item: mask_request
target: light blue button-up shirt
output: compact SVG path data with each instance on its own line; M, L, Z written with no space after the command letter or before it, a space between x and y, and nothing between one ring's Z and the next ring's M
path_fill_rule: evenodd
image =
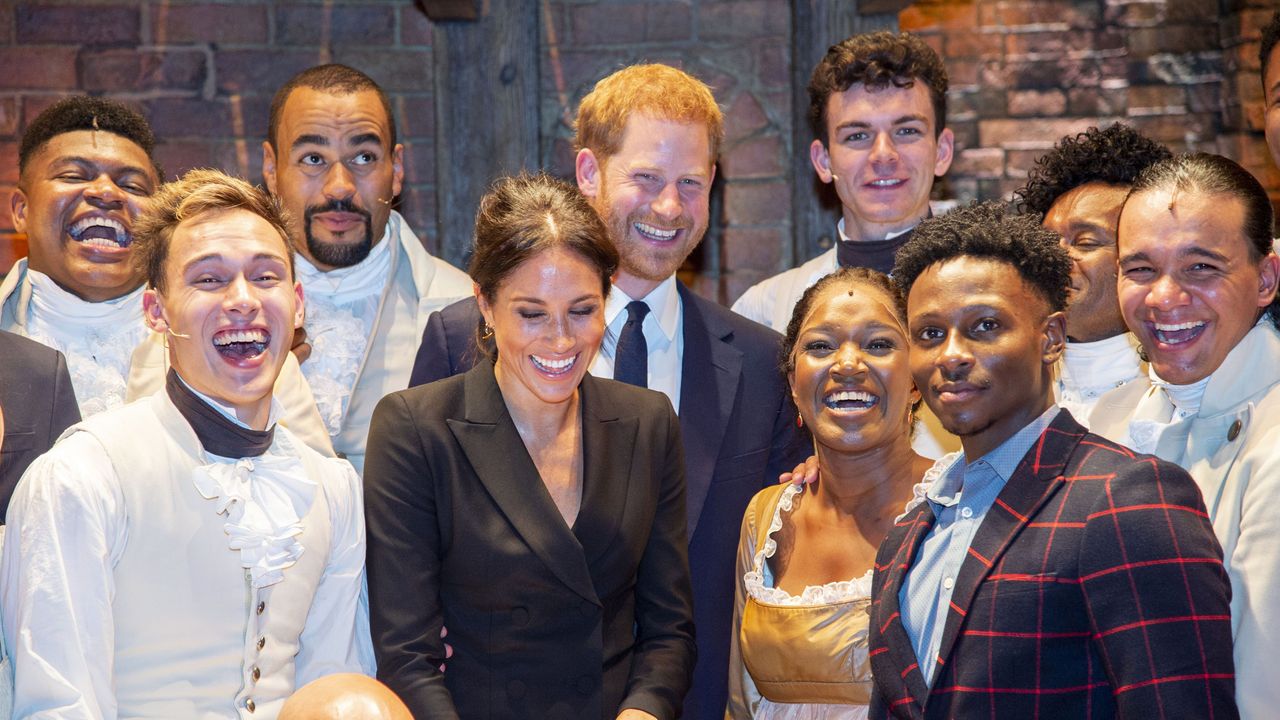
M932 685L939 650L954 586L973 539L989 509L1022 459L1057 415L1060 409L1055 405L979 460L966 464L962 454L926 490L926 499L936 519L919 550L914 564L908 572L900 591L899 602L902 621L911 642L926 684Z

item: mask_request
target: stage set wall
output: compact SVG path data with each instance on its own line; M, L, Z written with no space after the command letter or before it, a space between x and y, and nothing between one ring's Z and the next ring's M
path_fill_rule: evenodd
M1006 197L1022 183L1034 160L1063 135L1121 119L1174 149L1219 152L1244 163L1280 200L1280 178L1263 141L1263 98L1257 55L1260 31L1276 8L1275 0L693 0L658 2L587 0L386 0L367 2L44 0L0 5L0 273L25 252L25 239L13 231L7 202L18 181L18 141L25 126L55 99L78 92L120 98L144 111L159 138L157 153L170 178L194 167L217 167L261 183L261 147L271 95L290 75L315 63L344 62L368 73L390 92L405 153L406 182L399 206L430 251L465 264L476 198L495 175L538 166L572 177L571 120L578 101L600 77L625 64L654 60L680 66L709 82L726 113L727 133L713 193L711 231L681 274L699 293L728 303L756 281L818 254L833 242L837 203L809 168L804 83L828 45L853 32L886 28L917 32L943 55L950 74L949 123L957 138L957 159L934 195L959 201Z

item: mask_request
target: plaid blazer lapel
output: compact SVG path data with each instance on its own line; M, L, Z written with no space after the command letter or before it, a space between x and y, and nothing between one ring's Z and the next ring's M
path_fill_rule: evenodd
M872 617L883 643L881 648L871 648L873 671L877 664L875 655L886 654L893 673L899 676L919 708L923 708L929 691L919 667L913 646L902 622L900 610L899 598L903 583L919 549L935 520L933 513L927 503L922 503L896 522L880 549L896 548L896 552L875 567L876 573L884 573L885 580L875 600L878 606Z
M938 673L942 671L957 639L978 588L1021 531L1038 511L1065 483L1063 478L1066 465L1086 431L1066 410L1062 410L1023 458L987 513L976 533L957 577L943 634L939 648Z

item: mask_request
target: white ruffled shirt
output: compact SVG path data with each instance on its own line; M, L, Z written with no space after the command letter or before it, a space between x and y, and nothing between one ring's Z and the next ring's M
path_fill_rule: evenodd
M1077 421L1084 423L1103 394L1142 376L1143 370L1136 338L1130 333L1126 332L1115 336L1094 342L1068 342L1058 369L1056 386L1058 404L1069 411Z
M59 286L48 276L38 271L28 270L27 277L31 287L31 299L25 332L28 337L64 353L82 417L86 418L124 403L132 353L149 332L143 320L141 298L144 291L142 287L117 299L95 303L82 300Z
M374 245L366 258L352 267L321 271L299 254L296 259L297 276L304 288L306 312L304 323L312 355L300 366L315 397L318 410L329 434L334 437L340 433L368 344L373 331L382 297L390 279L393 239L389 223L382 240Z
M1135 409L1129 427L1129 441L1124 444L1141 453L1154 454L1162 437L1174 426L1198 414L1205 390L1212 376L1208 376L1197 382L1185 385L1176 385L1160 379L1153 366L1148 373L1152 388L1142 397Z

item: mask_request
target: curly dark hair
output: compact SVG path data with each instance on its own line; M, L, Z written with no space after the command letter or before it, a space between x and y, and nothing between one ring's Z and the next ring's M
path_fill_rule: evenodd
M944 215L927 218L915 228L910 239L897 253L893 277L907 295L920 274L933 265L962 257L985 258L1007 263L1015 268L1024 281L1038 292L1054 312L1064 310L1067 304L1071 262L1057 235L1041 226L1034 215L1013 215L1006 205L996 200L963 206Z
M946 110L946 95L949 84L947 72L936 52L916 36L910 34L879 31L852 36L830 47L814 70L807 88L809 99L808 118L815 138L825 145L827 141L826 111L829 98L832 94L844 92L856 84L864 84L868 89L880 90L892 85L898 88L910 88L918 80L927 85L934 113L935 133L940 133L945 126Z
M1260 74L1264 83L1267 66L1273 51L1280 38L1280 11L1276 11L1262 32L1259 54L1260 64Z
M1171 152L1162 145L1144 136L1130 126L1117 123L1103 129L1093 127L1079 134L1062 138L1050 152L1038 159L1029 174L1026 185L1015 191L1019 211L1045 215L1059 197L1071 190L1091 182L1100 182L1112 185L1131 186L1144 169L1173 156Z
M57 101L39 114L28 127L21 138L19 153L19 171L20 177L36 153L55 137L64 133L86 130L95 130L112 133L128 139L143 149L153 165L157 178L163 180L164 172L153 156L155 139L152 129L143 115L122 103L105 98L77 95Z
M817 280L815 284L807 288L795 305L784 335L784 339L780 347L779 364L784 373L790 373L794 368L793 351L804 321L820 294L833 286L869 286L885 294L892 302L891 306L903 328L907 326L906 300L900 288L886 275L876 270L864 267L843 267Z

